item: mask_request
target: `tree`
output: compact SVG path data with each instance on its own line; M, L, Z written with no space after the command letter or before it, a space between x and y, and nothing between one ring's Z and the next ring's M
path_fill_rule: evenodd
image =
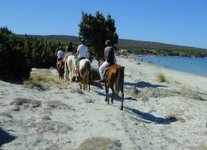
M84 38L89 46L91 47L90 49L90 53L95 56L96 59L103 58L104 54L105 41L107 40L111 40L112 44L114 44L118 43L118 36L116 32L115 22L114 19L113 20L109 14L105 19L104 17L100 12L96 12L96 14L94 17L93 15L82 12L82 19L79 25L80 29L79 34L79 36Z

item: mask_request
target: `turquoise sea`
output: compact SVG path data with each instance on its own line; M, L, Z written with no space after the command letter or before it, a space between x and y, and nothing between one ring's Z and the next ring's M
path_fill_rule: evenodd
M203 58L189 57L165 56L149 56L141 55L138 55L134 56L134 60L135 58L136 60L150 63L165 67L181 71L192 73L200 75L205 76L207 77L207 58Z

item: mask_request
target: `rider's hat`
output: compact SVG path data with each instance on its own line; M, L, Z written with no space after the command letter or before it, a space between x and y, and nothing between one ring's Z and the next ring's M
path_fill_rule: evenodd
M111 46L111 41L110 40L106 40L105 43L106 46Z

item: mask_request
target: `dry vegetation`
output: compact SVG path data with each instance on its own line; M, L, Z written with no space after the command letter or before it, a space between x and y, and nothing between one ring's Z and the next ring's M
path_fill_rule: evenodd
M167 78L166 77L163 73L159 73L157 76L158 83L159 82L167 82Z
M98 137L94 137L86 139L79 147L78 150L111 150L109 149L113 150L111 149L121 150L121 147L122 145L119 140L113 140L115 141L106 138Z
M24 83L25 87L32 88L36 88L40 90L45 90L49 89L53 87L57 87L57 86L61 88L62 86L62 88L67 86L68 84L68 82L66 82L63 80L59 80L57 76L51 75L50 72L45 71L41 71L42 72L40 73L38 72L41 72L38 70L35 71L37 72L33 72L28 80L25 80Z

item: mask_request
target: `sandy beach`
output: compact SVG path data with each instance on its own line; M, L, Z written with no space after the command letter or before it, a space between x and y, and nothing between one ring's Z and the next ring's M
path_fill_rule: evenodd
M124 88L125 98L123 111L120 110L120 97L117 97L113 105L108 105L105 101L105 89L97 84L91 85L91 91L84 91L79 89L78 83L71 83L68 81L60 81L59 84L49 83L42 88L34 87L27 87L22 84L17 84L0 81L0 149L5 150L31 150L35 149L42 150L48 149L49 150L92 150L106 150L110 149L117 150L176 150L207 150L207 77L200 76L168 69L150 64L124 58L118 57L117 62L125 67L125 77ZM45 76L50 76L58 79L57 71L53 68L49 69L32 69L33 73ZM94 68L97 68L97 61L92 63ZM160 81L161 75L165 81Z

